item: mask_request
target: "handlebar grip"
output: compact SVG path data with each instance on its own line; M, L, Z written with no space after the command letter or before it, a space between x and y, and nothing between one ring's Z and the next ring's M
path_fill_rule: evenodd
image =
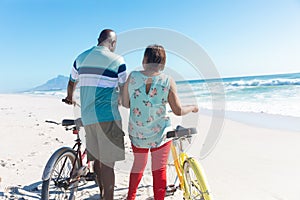
M175 137L175 131L171 131L167 132L167 138L170 138Z
M167 132L167 138L177 137L179 138L185 136L189 136L193 134L196 134L197 133L197 129L195 128L184 128L179 126L175 129L177 130Z
M67 104L72 104L73 102L67 99L62 99L62 103L63 102Z

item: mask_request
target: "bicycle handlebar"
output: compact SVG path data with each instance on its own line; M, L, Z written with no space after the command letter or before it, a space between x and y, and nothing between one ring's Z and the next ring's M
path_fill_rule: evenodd
M195 128L185 128L181 126L177 126L175 130L173 131L171 131L167 132L167 138L171 138L175 137L178 138L186 136L192 136L190 135L195 134L197 133L197 129Z
M80 104L79 104L75 101L70 101L67 99L61 99L62 101L63 102L70 105L79 106L77 107L81 108Z
M70 105L75 103L71 101L69 101L69 100L65 98L66 99L61 99L62 101L63 102L67 104L71 104Z
M59 125L61 124L54 121L49 120L45 120L46 123L52 123L58 125Z

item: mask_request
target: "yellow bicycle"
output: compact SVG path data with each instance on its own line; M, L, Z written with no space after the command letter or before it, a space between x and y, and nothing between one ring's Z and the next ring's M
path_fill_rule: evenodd
M172 138L171 153L173 159L169 159L167 167L167 178L168 182L167 191L167 195L173 195L176 190L179 189L183 191L183 199L188 200L212 200L212 198L204 171L199 162L194 158L190 157L184 152L183 147L183 141L188 141L190 144L192 135L197 133L196 128L184 128L179 126L173 131L169 131L167 134L167 138Z

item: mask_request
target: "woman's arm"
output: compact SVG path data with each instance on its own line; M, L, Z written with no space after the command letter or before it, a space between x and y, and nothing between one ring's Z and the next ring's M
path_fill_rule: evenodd
M172 110L175 115L181 116L187 114L191 112L198 112L198 106L196 105L192 105L182 106L180 102L179 98L177 94L177 90L175 81L171 78L170 81L170 88L168 97L168 101Z
M130 108L130 100L129 96L128 87L130 79L130 74L126 81L123 88L122 97L122 105L126 108Z

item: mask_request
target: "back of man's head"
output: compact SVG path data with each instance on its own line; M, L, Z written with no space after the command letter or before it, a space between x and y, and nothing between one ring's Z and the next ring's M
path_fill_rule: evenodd
M107 47L110 51L114 52L116 47L116 41L117 39L116 34L113 30L109 29L104 29L100 34L98 40L98 46L103 46Z
M116 39L114 38L116 34L115 33L113 30L109 29L105 29L103 30L102 30L99 36L98 40L98 44L100 44L104 42L112 42L108 40L112 40Z

